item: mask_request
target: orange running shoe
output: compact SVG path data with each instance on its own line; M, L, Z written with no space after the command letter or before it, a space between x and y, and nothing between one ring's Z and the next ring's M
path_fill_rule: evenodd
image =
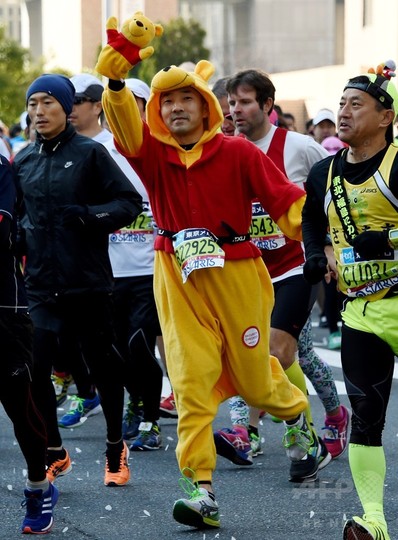
M114 458L109 459L107 451L104 485L112 487L125 485L128 481L130 477L130 472L128 464L129 450L127 445L123 440L123 449L120 455L117 465L111 462L116 462Z
M52 451L48 451L47 464L47 469L46 474L47 478L50 482L54 482L54 480L60 476L63 476L71 472L72 468L71 460L68 451L64 448L65 454L65 458L55 458L56 454Z

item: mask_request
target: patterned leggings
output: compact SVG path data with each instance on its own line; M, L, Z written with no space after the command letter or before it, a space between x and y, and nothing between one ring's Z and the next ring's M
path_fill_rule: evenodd
M340 402L335 384L331 367L325 361L320 358L314 350L312 336L312 326L311 317L309 317L301 332L298 342L298 347L299 363L305 375L309 379L322 402L326 412L327 413L338 407ZM241 425L248 428L249 420L249 407L245 401L239 396L235 396L229 399L229 404L231 420L233 425Z

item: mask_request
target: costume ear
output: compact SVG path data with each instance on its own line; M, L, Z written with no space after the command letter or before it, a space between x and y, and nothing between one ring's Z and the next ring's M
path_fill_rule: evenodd
M194 73L200 77L205 81L208 81L214 73L215 72L215 68L213 64L206 60L200 60L195 67Z
M163 28L160 24L156 24L154 25L155 31L155 36L161 36L163 33Z

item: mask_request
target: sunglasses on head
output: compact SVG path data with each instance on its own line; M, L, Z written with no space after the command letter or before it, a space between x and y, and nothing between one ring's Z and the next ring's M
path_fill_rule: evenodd
M79 105L86 102L90 102L92 103L96 102L96 100L88 98L82 97L75 97L74 99L74 103L75 105Z

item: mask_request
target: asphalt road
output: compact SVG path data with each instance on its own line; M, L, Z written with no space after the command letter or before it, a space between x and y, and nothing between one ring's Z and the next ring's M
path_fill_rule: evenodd
M159 451L130 454L132 480L126 487L108 488L103 485L105 420L101 414L90 418L78 429L62 431L64 442L73 459L73 471L67 476L56 480L61 495L55 510L55 523L49 537L53 540L214 540L342 540L342 528L345 518L360 512L360 506L352 484L346 454L329 464L319 475L318 481L305 487L291 484L288 480L289 463L281 444L283 425L274 423L266 416L260 428L265 455L255 458L254 466L240 468L220 457L218 461L214 484L221 514L221 528L217 530L198 531L178 524L173 520L171 512L174 500L184 495L178 484L179 474L175 457L176 437L176 421L161 419L163 448ZM8 419L0 406L0 540L11 540L21 537L19 529L25 512L20 506L26 475L24 462ZM390 408L384 440L388 466L386 484L386 509L392 538L398 538L398 498L396 449L398 432L397 403L397 381L394 380ZM332 366L342 403L348 405L341 374L339 353L327 351L321 347L319 351ZM316 427L320 430L323 424L322 404L316 396L310 395ZM223 404L214 423L215 429L230 425L227 405ZM315 331L315 341L321 345L325 343L326 331Z

